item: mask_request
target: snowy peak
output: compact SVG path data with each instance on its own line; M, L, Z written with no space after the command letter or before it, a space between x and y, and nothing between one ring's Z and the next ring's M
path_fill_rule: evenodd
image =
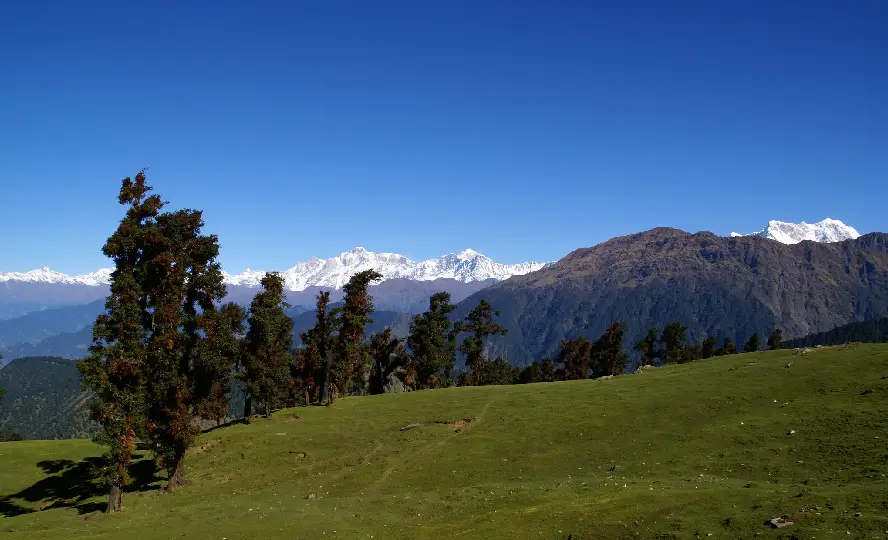
M297 264L291 268L281 272L288 290L298 291L317 286L338 289L345 285L352 275L365 270L374 269L381 273L385 279L403 278L418 281L428 281L443 278L455 279L466 283L491 279L503 280L514 275L522 275L542 268L547 264L533 261L510 265L497 263L482 254L469 249L456 254L448 254L435 259L416 262L402 255L391 253L375 253L359 247L325 260L314 258ZM257 286L265 272L249 270L239 274L225 275L226 283L234 285Z
M34 283L67 284L75 284L92 286L96 286L109 283L111 274L114 269L108 268L104 268L92 273L80 275L72 276L55 271L48 267L41 268L25 272L16 272L0 273L0 282L16 281Z
M838 242L859 237L860 233L852 227L838 220L827 218L819 222L811 224L804 222L798 224L771 220L767 226L755 233L741 234L734 232L730 233L732 237L743 236L759 236L775 240L784 244L794 244L804 241L814 241L824 243Z
M493 279L499 281L515 275L522 275L542 268L547 264L533 261L510 265L500 264L469 248L457 254L448 254L435 259L416 262L402 255L391 253L374 253L362 247L357 247L329 259L312 258L281 272L288 290L299 291L315 286L339 289L356 273L375 268L385 279L404 278L419 281L427 281L443 278L455 279L466 283ZM90 274L71 276L45 268L23 272L0 273L0 282L8 281L57 284L75 284L96 286L110 283L111 268L106 268ZM238 274L223 273L225 284L257 287L266 272L249 268Z

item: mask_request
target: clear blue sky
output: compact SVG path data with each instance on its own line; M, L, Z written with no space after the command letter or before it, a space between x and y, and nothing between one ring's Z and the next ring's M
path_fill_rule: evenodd
M888 231L888 6L883 0L636 2L415 1L81 1L4 2L0 7L0 271L26 270L45 265L74 274L108 265L99 249L123 213L115 201L120 180L147 166L149 182L175 207L203 208L208 230L220 235L225 270L282 269L311 256L328 257L355 246L422 259L471 247L503 262L556 259L574 249L660 225L726 234L756 230L772 218L788 221L841 219L863 231Z

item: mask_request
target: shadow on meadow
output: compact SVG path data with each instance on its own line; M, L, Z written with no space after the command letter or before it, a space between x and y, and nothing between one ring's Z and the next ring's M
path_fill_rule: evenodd
M41 461L36 464L47 476L21 491L6 496L0 500L0 515L10 517L55 508L76 508L81 515L104 510L107 503L103 500L97 501L93 498L106 496L108 492L107 488L101 486L95 481L96 471L106 465L106 460L98 457L92 457L76 462L69 460L51 460ZM142 459L144 455L137 455L130 469L132 483L124 488L124 493L128 493L158 489L153 484L159 480L154 462L149 459ZM24 502L33 504L25 506Z

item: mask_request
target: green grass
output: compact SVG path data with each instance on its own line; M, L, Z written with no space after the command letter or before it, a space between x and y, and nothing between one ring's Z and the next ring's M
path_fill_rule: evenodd
M167 495L158 490L162 477L142 491L126 494L124 512L112 516L94 513L103 496L75 500L89 489L82 479L86 466L74 465L52 475L50 460L78 461L101 452L88 441L30 441L0 444L0 535L11 540L98 538L130 539L355 538L596 538L888 538L888 345L858 345L814 350L805 356L786 351L736 355L604 380L499 387L463 388L345 399L330 407L288 409L248 426L236 425L205 433L187 462L194 485ZM768 519L785 514L796 524L775 531L762 525ZM472 418L461 431L435 421ZM61 500L33 514L19 512L44 506L54 497ZM146 461L138 475L144 483L151 480ZM420 421L422 428L401 432L400 426Z

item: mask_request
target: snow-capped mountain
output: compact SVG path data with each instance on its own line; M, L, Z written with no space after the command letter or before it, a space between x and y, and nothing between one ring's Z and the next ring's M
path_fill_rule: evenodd
M798 224L771 220L767 226L757 232L745 234L731 233L731 237L742 236L759 236L775 240L785 244L794 244L807 240L825 243L838 242L859 237L860 233L852 227L838 220L827 218L819 222L811 224L804 222Z
M55 271L47 267L24 272L16 272L0 273L0 282L15 281L21 282L55 284L74 284L96 286L109 283L112 269L108 268L104 268L92 273L72 276Z
M391 253L375 253L358 247L328 259L310 259L282 272L288 290L298 291L315 286L339 289L356 273L373 268L381 273L385 279L402 278L420 281L427 281L443 278L450 278L467 283L492 279L503 280L514 275L521 275L540 269L548 263L528 262L511 265L497 263L484 255L469 249L456 254L448 254L435 259L416 262L402 255ZM266 271L248 269L240 274L225 275L225 282L232 285L257 286Z
M416 262L402 255L391 253L374 253L358 247L329 259L310 259L282 272L288 290L299 291L315 286L339 289L357 272L370 269L378 270L387 279L402 278L420 281L427 281L443 278L451 278L467 283L492 279L503 280L514 275L522 275L540 269L549 263L530 262L508 265L497 263L484 255L469 249L456 254L443 255L439 258ZM62 284L101 285L110 283L111 269L107 268L86 275L70 276L45 267L27 272L0 273L0 282L9 281ZM248 269L238 274L223 274L226 284L253 287L258 286L266 271Z

